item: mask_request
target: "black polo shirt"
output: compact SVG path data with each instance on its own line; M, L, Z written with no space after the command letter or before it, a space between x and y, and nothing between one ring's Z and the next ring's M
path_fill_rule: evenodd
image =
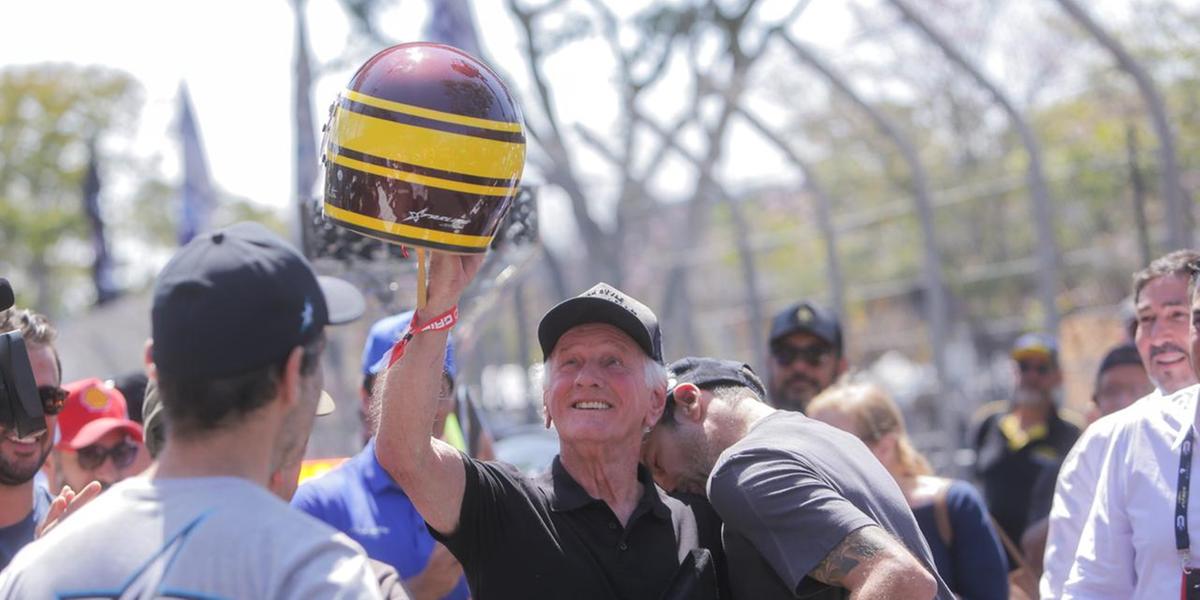
M473 460L464 456L466 482L458 528L448 536L430 529L434 537L445 545L463 565L474 600L533 598L650 600L661 598L668 589L693 589L683 597L701 599L718 597L711 566L698 573L688 555L705 546L715 555L720 553L719 524L695 517L698 512L655 487L647 470L639 465L637 476L645 491L624 528L605 502L591 497L569 474L556 456L549 474L530 479L508 464ZM703 585L681 585L679 579L703 581Z
M1064 458L1080 434L1079 428L1063 419L1056 411L1052 411L1043 430L1027 439L1014 441L1006 432L1001 422L1010 414L1006 411L989 415L979 425L974 438L976 453L976 471L989 511L1010 539L1019 541L1025 529L1030 523L1030 511L1034 488L1039 475Z

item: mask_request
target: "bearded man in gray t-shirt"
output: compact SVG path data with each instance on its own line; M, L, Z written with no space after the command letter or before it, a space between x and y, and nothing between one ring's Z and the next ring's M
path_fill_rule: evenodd
M705 493L724 523L723 538L734 597L762 599L803 597L837 599L855 597L953 600L953 595L937 575L930 551L897 484L869 450L855 437L795 412L778 411L763 403L763 385L747 364L708 358L684 358L667 367L671 378L666 411L643 445L643 460L660 486L669 491Z

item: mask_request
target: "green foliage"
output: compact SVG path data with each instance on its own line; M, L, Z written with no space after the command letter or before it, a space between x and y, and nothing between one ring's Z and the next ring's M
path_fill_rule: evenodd
M88 158L87 145L113 132L132 131L141 103L141 87L125 73L66 65L40 65L0 70L0 249L0 271L16 279L22 301L50 313L59 307L59 293L66 279L79 274L79 261L62 260L72 241L81 243L89 234L81 203L81 185Z

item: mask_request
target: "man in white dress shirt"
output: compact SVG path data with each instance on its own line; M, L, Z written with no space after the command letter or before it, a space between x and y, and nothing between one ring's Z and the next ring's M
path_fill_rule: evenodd
M1200 503L1186 501L1188 494L1179 495L1180 473L1197 469L1196 457L1189 451L1195 428L1198 386L1192 385L1148 402L1142 401L1120 414L1112 425L1100 470L1096 491L1064 589L1062 598L1083 599L1145 600L1167 598L1194 598L1196 593L1181 594L1185 568L1200 564L1200 543L1193 545L1187 535L1177 536L1179 532L1189 533L1196 528L1188 525L1200 522ZM1189 363L1194 372L1200 361L1200 322L1200 297L1196 293L1196 266L1193 262L1190 290Z
M1046 600L1059 598L1074 560L1082 531L1094 498L1106 447L1117 423L1144 408L1161 406L1161 398L1196 383L1196 377L1187 353L1190 309L1188 294L1189 265L1200 259L1200 253L1190 250L1179 250L1156 259L1144 269L1134 274L1134 299L1136 314L1135 345L1156 390L1129 409L1102 418L1087 428L1065 458L1058 476L1049 522L1049 531L1044 558L1044 569L1039 588L1041 599Z

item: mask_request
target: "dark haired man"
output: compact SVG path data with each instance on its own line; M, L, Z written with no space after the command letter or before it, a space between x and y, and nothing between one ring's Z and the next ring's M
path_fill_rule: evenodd
M0 569L4 568L19 550L34 539L36 527L49 512L52 499L45 485L35 485L35 478L50 452L55 424L53 415L47 415L47 429L23 438L14 430L0 424ZM60 405L66 394L61 388L61 367L58 355L53 343L57 333L45 317L27 309L13 308L0 312L0 333L21 332L39 393L44 399L44 406L52 412Z
M378 598L379 591L360 548L342 534L288 506L266 490L271 475L305 444L313 425L322 385L321 359L326 325L346 322L362 314L363 298L346 282L317 277L300 253L260 225L243 223L196 237L177 252L157 277L151 318L153 371L166 419L166 443L151 474L122 481L23 551L0 577L0 597L97 597ZM62 557L69 557L70 569L62 569ZM113 540L121 540L119 552L113 552Z
M777 408L803 412L811 399L838 380L848 369L844 351L841 324L833 313L816 303L809 301L801 301L784 309L773 318L769 338L771 359L768 366L771 404Z
M1095 466L1085 481L1095 487L1081 521L1080 535L1059 597L1134 600L1174 597L1196 598L1200 544L1193 543L1200 518L1200 504L1189 498L1188 485L1199 466L1192 448L1195 440L1198 389L1180 368L1190 367L1192 381L1200 364L1200 296L1196 290L1200 254L1185 249L1163 256L1136 276L1138 327L1135 342L1159 391L1094 424L1080 441L1080 462L1089 457ZM1054 543L1056 512L1060 510L1060 499L1079 504L1088 488L1064 489L1068 476L1065 463L1051 516L1051 539ZM1186 344L1180 338L1181 325L1188 323ZM1043 580L1043 595L1055 591ZM1089 437L1094 429L1099 439Z
M1133 276L1134 306L1135 314L1133 336L1137 357L1155 388L1136 405L1145 408L1180 390L1196 383L1196 378L1187 359L1189 318L1188 281L1191 272L1189 265L1200 259L1200 253L1189 250L1179 250L1157 258ZM1048 530L1039 592L1043 598L1059 598L1075 557L1077 546L1095 494L1105 450L1117 424L1130 411L1114 411L1115 415L1102 417L1087 428L1066 457L1058 474L1048 519ZM1105 402L1104 387L1112 385L1112 373L1102 367L1097 383L1096 400L1098 406ZM1114 358L1104 362L1119 362Z
M859 438L797 413L772 409L763 402L764 388L750 367L741 363L710 358L685 358L669 365L670 389L663 415L643 444L643 460L664 489L706 494L724 523L723 536L734 597L743 598L890 598L951 600L954 596L936 574L930 551L898 485Z

